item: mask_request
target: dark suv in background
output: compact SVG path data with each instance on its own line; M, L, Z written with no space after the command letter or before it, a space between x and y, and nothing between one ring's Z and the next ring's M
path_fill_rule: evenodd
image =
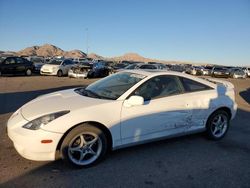
M8 57L0 63L0 75L7 74L24 74L28 76L32 75L33 70L34 72L34 67L33 63L24 58L20 57Z

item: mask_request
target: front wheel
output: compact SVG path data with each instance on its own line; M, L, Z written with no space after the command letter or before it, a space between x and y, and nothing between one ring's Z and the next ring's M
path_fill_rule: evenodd
M219 111L214 112L209 118L207 122L206 129L207 134L209 139L216 140L218 140L222 138L226 135L227 132L229 127L229 123L230 119L228 113L222 110L217 110Z
M57 73L58 78L59 77L62 77L63 75L63 73L60 69Z
M62 159L68 163L79 167L88 167L95 164L103 158L107 151L107 139L103 131L91 125L85 124L83 124L71 130L65 138L61 146L61 150Z

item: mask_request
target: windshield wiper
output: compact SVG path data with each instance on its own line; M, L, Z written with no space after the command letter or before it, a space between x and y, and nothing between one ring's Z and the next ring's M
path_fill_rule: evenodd
M105 97L106 96L101 96L94 92L88 89L80 88L79 88L74 91L81 95L90 97L95 98L103 99L114 100L113 98Z

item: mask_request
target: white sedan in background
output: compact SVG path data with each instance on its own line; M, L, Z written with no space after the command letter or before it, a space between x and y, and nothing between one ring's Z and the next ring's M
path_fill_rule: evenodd
M70 59L61 60L59 59L53 59L48 63L43 65L40 70L40 74L43 75L52 75L60 77L64 75L68 75L68 72L73 65L75 65L75 62Z
M100 80L90 85L86 88L79 88L66 90L40 96L26 104L16 111L10 118L7 125L8 135L13 142L16 149L20 155L28 159L40 161L57 159L57 154L68 163L82 167L86 167L94 164L104 157L107 151L133 145L180 135L188 134L205 131L210 139L218 140L224 137L229 127L229 121L235 117L237 106L235 102L234 86L230 83L225 81L211 81L198 78L182 73L166 71L149 71L135 70L133 71L126 71L117 73Z

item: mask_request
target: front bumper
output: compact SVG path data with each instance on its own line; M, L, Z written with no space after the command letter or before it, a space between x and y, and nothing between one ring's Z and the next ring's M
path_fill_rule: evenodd
M18 111L13 114L8 121L7 126L7 130L9 138L11 139L17 152L23 157L27 159L38 161L48 161L55 160L56 153L56 149L59 142L63 135L63 134L46 131L41 129L37 130L31 130L23 128L21 127L28 122L28 121L23 118L20 111ZM52 143L41 143L42 140L52 140Z
M246 78L246 76L244 75L234 75L234 78L238 79L239 78Z
M41 75L57 75L57 70L53 71L55 70L45 70L41 69L40 72Z
M83 73L80 73L68 72L68 77L75 78L87 78L88 73L87 72Z

